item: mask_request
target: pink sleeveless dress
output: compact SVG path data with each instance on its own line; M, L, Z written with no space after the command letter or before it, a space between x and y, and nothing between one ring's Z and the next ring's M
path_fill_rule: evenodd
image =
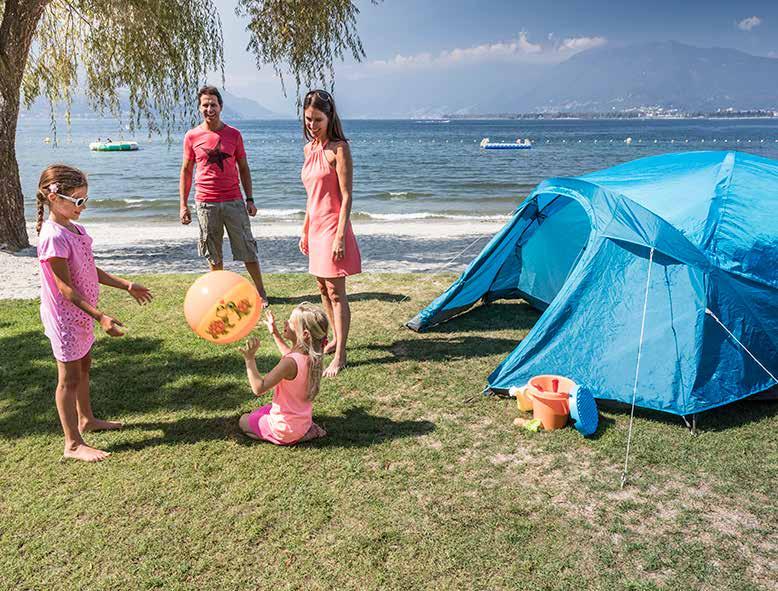
M344 236L345 256L340 260L333 260L332 251L332 244L336 236L342 198L337 172L335 168L331 166L323 152L327 142L323 144L315 141L309 144L310 148L301 171L301 178L308 196L307 207L309 218L308 246L309 250L309 272L316 277L326 278L343 277L361 273L361 256L350 220L347 223Z
M263 406L249 414L248 422L253 432L261 439L280 445L289 445L297 442L306 434L312 424L312 403L307 398L308 370L308 357L304 354L297 352L291 352L286 355L295 361L297 368L297 376L292 380L282 380L275 388L271 404Z

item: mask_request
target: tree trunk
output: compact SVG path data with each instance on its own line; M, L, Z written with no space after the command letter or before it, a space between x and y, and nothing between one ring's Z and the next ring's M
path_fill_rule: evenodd
M0 249L13 251L29 246L24 214L24 200L22 192L15 149L15 140L18 114L19 110L19 95L18 88L15 96L4 87L8 86L3 83L0 88Z
M20 102L20 91L22 79L36 27L48 0L6 0L5 8L0 25L0 249L15 251L29 246L24 215L24 203L15 148L15 142Z

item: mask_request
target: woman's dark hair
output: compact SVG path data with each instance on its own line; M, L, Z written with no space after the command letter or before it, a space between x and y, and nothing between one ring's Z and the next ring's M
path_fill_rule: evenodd
M201 97L204 95L210 95L215 96L220 106L223 107L223 100L221 95L219 91L215 86L209 85L205 85L199 89L197 96L198 105L199 107Z
M334 99L330 93L326 91L317 89L309 92L305 95L303 106L303 118L302 122L304 138L309 141L313 139L305 123L305 119L304 112L307 108L312 107L324 113L328 118L327 134L329 139L337 141L348 141L344 134L341 122L337 112Z

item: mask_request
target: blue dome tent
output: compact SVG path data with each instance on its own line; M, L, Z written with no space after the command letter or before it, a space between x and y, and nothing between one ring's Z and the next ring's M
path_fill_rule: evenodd
M450 287L407 324L412 329L422 332L463 312L479 301L485 302L518 297L545 311L531 331L488 377L488 387L499 392L539 374L558 373L588 386L597 397L631 403L640 349L635 405L681 415L690 415L742 399L772 386L778 373L778 161L738 152L678 152L645 158L574 178L551 178L538 185L503 228Z

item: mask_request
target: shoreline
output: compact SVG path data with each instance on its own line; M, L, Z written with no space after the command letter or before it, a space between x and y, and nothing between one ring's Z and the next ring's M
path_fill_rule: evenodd
M364 273L402 273L461 272L505 223L490 221L472 222L415 220L408 222L351 222L360 246ZM132 275L186 273L204 273L208 264L196 253L199 231L196 220L188 226L177 224L148 224L136 226L105 223L89 224L88 219L84 225L92 239L96 265L116 275ZM255 223L251 226L257 242L262 273L307 273L307 258L298 251L300 223ZM37 236L33 224L27 224L32 247L16 253L0 252L0 299L33 299L39 297L40 287L39 267L36 255ZM242 272L243 264L233 261L228 242L224 242L225 269Z

